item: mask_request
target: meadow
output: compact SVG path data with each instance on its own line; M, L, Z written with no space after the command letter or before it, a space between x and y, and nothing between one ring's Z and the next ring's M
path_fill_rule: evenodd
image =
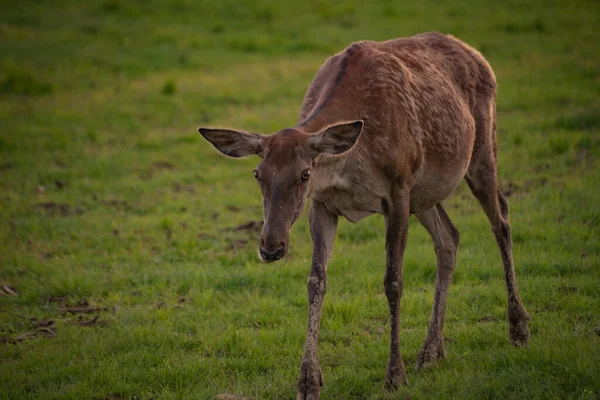
M262 214L260 191L251 174L258 159L231 160L219 155L197 132L197 126L229 126L267 134L295 124L306 87L325 58L358 39L382 40L432 30L451 33L479 49L493 66L498 82L499 178L509 201L516 270L522 299L530 314L531 345L520 349L509 344L504 278L499 254L485 216L464 182L444 204L462 237L449 299L445 329L447 358L432 370L414 372L416 355L424 339L433 300L436 255L426 230L412 217L404 266L404 290L401 306L401 346L410 384L390 394L383 387L389 342L389 316L384 290L384 218L375 215L356 224L341 220L331 263L321 326L319 356L324 375L323 399L491 399L496 398L599 399L600 393L600 6L596 0L542 1L425 0L420 2L315 0L280 2L261 0L37 1L2 1L0 24L0 399L294 399L306 328L308 275L312 248L306 215L293 228L288 258L272 265L259 262L256 252Z

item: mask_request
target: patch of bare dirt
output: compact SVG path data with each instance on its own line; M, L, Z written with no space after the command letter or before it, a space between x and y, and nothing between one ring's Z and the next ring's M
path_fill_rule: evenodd
M57 303L62 314L66 316L71 315L76 315L76 318L66 319L64 321L76 326L87 327L105 327L108 323L99 319L99 312L108 310L106 308L92 307L85 298L72 305L68 305L68 298L65 296L51 296L47 300L52 303ZM43 319L31 318L29 321L32 328L28 331L17 335L13 337L0 337L0 343L10 343L14 344L27 340L41 338L50 338L56 336L56 323L54 319L47 318ZM82 315L77 315L82 313L84 314L93 312L98 313L93 317L87 318Z
M501 190L505 197L510 198L519 188L518 184L517 186L513 181L509 181L507 182L502 182L500 186L501 186Z
M47 202L37 203L37 207L44 210L47 214L54 215L59 214L62 216L67 216L71 214L71 209L69 205L65 203Z
M55 321L51 319L43 319L38 321L37 318L32 318L31 317L30 322L35 328L54 328L55 326Z
M179 297L177 300L177 305L174 306L174 309L183 309L185 308L185 304L186 300L184 297Z
M68 297L66 296L51 296L48 298L48 302L54 303L65 304L68 302Z
M176 182L172 184L172 191L178 193L183 192L187 192L191 194L196 194L196 188L191 184L182 184L178 182Z
M48 202L42 202L37 204L37 207L45 211L47 215L52 216L60 216L65 217L73 215L79 215L83 214L86 210L82 207L78 207L72 208L69 204L65 203L59 203L50 201Z
M26 340L29 340L39 338L51 338L56 336L56 328L54 320L46 319L39 321L35 318L31 318L30 322L32 326L32 330L16 335L12 337L0 337L0 343L7 344L16 344Z
M68 314L97 313L101 311L107 311L107 307L95 307L90 305L86 299L81 299L74 305L69 305L64 303L60 305L60 310L64 315Z
M80 315L76 318L78 319L70 320L73 325L85 327L104 327L107 325L106 321L100 321L99 319L99 315L94 316L96 317L90 318L85 318L81 315Z
M114 394L107 396L102 399L107 400L123 400L127 398L128 397L123 397L122 395L118 394Z
M231 227L223 229L223 231L232 231L236 232L243 231L257 232L259 233L262 229L264 222L262 221L258 221L254 220L256 221L249 221L245 223L239 225L235 227Z
M236 250L241 248L245 246L248 242L248 240L242 239L236 239L229 243L229 244L228 248L231 250Z
M255 400L254 398L248 397L232 394L220 394L215 397L219 400Z
M165 307L165 302L163 301L159 301L161 302L155 302L153 303L153 307L155 307L157 309L164 309Z
M67 185L64 181L56 179L54 183L58 190L60 190L64 189Z
M112 207L120 209L127 209L131 208L128 202L124 200L113 199L109 200L102 201L102 204L109 207Z
M255 220L246 222L237 226L225 228L220 231L223 232L227 232L246 233L246 237L238 238L240 237L227 237L228 243L228 250L236 250L244 247L249 241L248 237L252 238L257 237L261 233L264 222L261 220Z
M173 170L175 169L175 165L167 161L157 161L152 164L153 168L160 170Z

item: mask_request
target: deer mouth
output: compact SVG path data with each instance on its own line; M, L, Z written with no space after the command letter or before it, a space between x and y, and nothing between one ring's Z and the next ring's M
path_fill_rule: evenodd
M265 246L261 244L258 251L259 257L262 261L270 263L278 260L282 258L285 254L285 243L281 243L274 251L266 248Z

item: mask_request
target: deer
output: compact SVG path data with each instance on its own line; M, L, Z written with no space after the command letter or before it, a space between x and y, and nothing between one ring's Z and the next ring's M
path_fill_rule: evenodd
M355 222L375 213L385 218L386 265L383 284L390 315L390 349L385 375L385 389L395 390L408 382L400 348L399 306L403 290L402 268L410 215L415 215L431 236L437 259L434 300L425 341L417 354L417 370L434 366L446 357L443 332L448 293L456 263L459 233L441 204L464 178L487 217L501 255L508 298L509 339L514 345L525 346L529 344L528 314L520 298L514 268L508 203L499 186L497 174L496 111L496 80L493 70L481 53L455 37L436 32L430 32L386 41L358 41L327 59L306 90L297 125L268 135L230 129L198 128L201 135L223 154L234 158L257 155L262 159L253 173L261 189L264 219L259 246L259 257L266 262L275 262L288 252L290 230L302 213L306 202L310 197L309 224L313 245L312 260L308 282L308 323L297 389L297 399L319 399L324 377L318 361L318 339L323 302L327 287L327 266L332 253L339 216Z

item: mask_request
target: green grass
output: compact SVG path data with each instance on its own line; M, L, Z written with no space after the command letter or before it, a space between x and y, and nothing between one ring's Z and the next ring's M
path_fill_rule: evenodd
M412 218L404 268L405 286L401 309L401 343L410 384L396 393L385 393L383 383L388 350L389 322L382 281L384 269L384 220L377 215L355 225L342 221L329 273L320 340L320 358L325 377L324 399L461 398L600 398L600 389L600 107L600 47L598 40L599 5L593 1L429 1L417 2L303 1L299 2L157 0L145 2L98 1L4 2L0 16L0 280L7 294L0 301L0 398L133 399L209 399L225 393L256 398L294 398L306 326L307 305L306 282L312 253L306 217L293 230L289 257L283 262L265 265L256 260L256 232L227 229L262 218L260 192L251 175L256 159L233 161L220 156L196 133L196 126L230 126L267 133L294 125L305 88L324 58L358 39L380 40L432 30L454 34L481 50L495 69L498 82L499 177L509 196L516 268L522 297L531 315L532 344L524 350L509 345L504 282L499 255L484 214L464 184L444 203L461 234L461 246L448 305L446 330L448 358L432 371L413 372L417 352L424 339L433 297L435 255L427 232ZM62 310L83 300L100 309L95 325L81 327L94 313L80 318ZM11 344L30 331L36 335ZM51 318L54 327L39 326Z

